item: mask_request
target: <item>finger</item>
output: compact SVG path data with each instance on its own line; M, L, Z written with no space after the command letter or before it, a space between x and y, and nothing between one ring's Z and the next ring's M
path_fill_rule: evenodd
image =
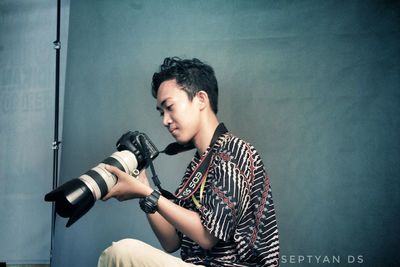
M101 200L106 201L110 199L115 197L115 190L116 186L115 186L111 188L108 192Z
M147 176L145 172L143 171L141 172L140 173L138 177L137 177L139 181L143 183L144 184L149 185L149 181Z
M111 191L107 193L102 199L104 201L106 201L113 197Z
M117 168L117 167L110 165L106 164L105 167L105 169L114 174L117 176L119 176L124 173L124 172Z
M143 171L141 171L137 177L140 179L148 178L147 177L147 176L145 172Z

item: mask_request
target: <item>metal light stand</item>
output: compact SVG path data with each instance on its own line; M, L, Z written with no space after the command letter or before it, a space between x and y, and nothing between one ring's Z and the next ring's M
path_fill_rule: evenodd
M59 100L60 66L60 52L61 48L60 37L60 28L61 6L61 0L57 0L57 22L56 41L53 42L56 53L56 58L55 81L55 106L54 129L54 140L52 144L53 154L53 181L52 190L56 189L58 186L58 174L59 154L59 150L61 142L59 139ZM52 202L52 212L51 233L50 256L50 266L52 266L53 260L53 246L55 231L56 212L55 211L55 202Z

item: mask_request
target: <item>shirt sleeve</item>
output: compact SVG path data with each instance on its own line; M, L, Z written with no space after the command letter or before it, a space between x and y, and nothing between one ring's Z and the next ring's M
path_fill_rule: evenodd
M234 163L230 161L225 161L218 159L217 163L208 177L208 187L205 194L200 211L201 220L203 224L210 232L213 235L219 239L226 241L234 234L236 226L241 215L241 211L244 210L249 198L243 175Z

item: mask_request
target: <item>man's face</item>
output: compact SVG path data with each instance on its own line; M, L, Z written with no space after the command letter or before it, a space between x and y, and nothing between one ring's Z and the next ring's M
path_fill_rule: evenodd
M163 124L177 141L178 142L183 144L193 140L200 129L199 125L200 111L196 95L191 101L185 91L177 84L175 80L168 80L160 84L157 95L157 109L163 118Z

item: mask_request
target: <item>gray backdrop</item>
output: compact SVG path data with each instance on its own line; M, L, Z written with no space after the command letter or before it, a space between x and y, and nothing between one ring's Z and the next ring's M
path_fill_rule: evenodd
M263 156L271 179L281 239L282 265L310 266L329 265L395 266L400 264L397 254L399 247L399 195L399 94L399 1L195 1L171 0L129 1L82 0L71 2L69 31L61 174L62 182L78 176L112 153L116 139L127 130L139 130L147 133L160 149L173 140L162 126L150 93L150 78L165 56L197 57L214 66L220 85L220 117L232 132L254 144ZM122 203L113 200L99 203L69 229L65 228L66 219L58 218L53 266L94 266L101 251L113 241L128 237L140 239L153 245L159 246L135 200ZM186 153L177 157L160 156L154 163L165 188L174 190L192 153Z
M23 0L0 0L0 7L0 261L9 264L40 264L49 262L50 243L51 205L43 201L44 194L52 188L52 151L54 115L55 59L55 51L52 46L56 38L56 1L50 0L31 1ZM61 40L67 41L69 1L63 0L61 5L63 10ZM61 56L61 69L65 70L67 42L64 42ZM64 75L61 71L61 93L64 88Z

